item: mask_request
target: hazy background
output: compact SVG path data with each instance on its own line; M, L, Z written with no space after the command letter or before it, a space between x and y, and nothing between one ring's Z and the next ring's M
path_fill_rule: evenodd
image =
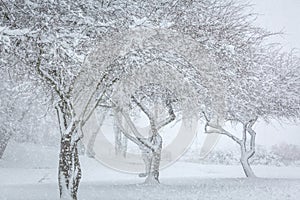
M249 2L254 4L254 11L261 14L258 19L258 24L274 32L282 30L285 34L281 37L277 37L275 42L277 41L283 43L285 49L297 48L300 49L300 0L249 0Z

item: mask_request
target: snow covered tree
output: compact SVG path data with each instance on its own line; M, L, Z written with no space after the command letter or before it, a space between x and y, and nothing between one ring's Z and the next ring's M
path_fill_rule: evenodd
M250 150L242 149L246 163L254 148L254 132L252 127L257 118L299 117L299 111L299 80L297 64L288 65L278 55L273 63L271 54L275 52L261 47L269 33L252 25L254 17L252 13L244 14L248 6L229 1L204 0L194 1L187 0L179 1L169 0L159 1L155 0L145 1L125 0L79 1L57 0L42 2L36 0L20 1L10 1L2 0L0 13L3 18L0 22L1 66L19 68L33 80L42 85L51 97L60 124L61 142L59 169L59 185L61 198L77 199L77 195L81 174L78 152L78 144L83 135L84 127L99 106L116 102L117 112L121 112L137 138L139 137L128 117L129 108L128 103L132 101L132 95L142 86L147 85L145 81L156 84L171 91L176 98L176 112L203 117L202 110L206 113L209 125L213 125L212 121L238 121L244 124L244 136L251 134ZM152 126L153 141L158 141L155 150L151 141L143 142L159 157L160 144L158 130L160 126L156 119L145 110L144 102L137 98L136 104L147 114ZM286 77L280 76L276 68L277 64L284 71ZM163 101L159 104L164 107L169 107L171 102ZM269 81L270 76L275 81ZM282 89L276 89L286 84ZM264 89L260 90L260 83ZM123 115L121 111L127 111Z
M300 87L299 80L299 62L300 60L298 56L292 52L290 53L283 53L273 46L261 46L257 50L258 53L253 57L253 63L248 68L244 69L242 76L237 78L233 84L223 82L222 85L227 85L228 90L225 90L225 103L223 119L226 122L241 123L243 127L242 132L242 137L240 138L229 132L216 122L212 122L210 118L206 116L206 133L217 133L225 135L234 140L241 147L241 156L240 161L247 177L253 177L255 176L249 164L249 159L255 154L255 139L256 133L253 128L255 122L259 119L268 122L271 120L280 120L284 122L286 120L298 120L300 115L299 99L300 95L299 91Z
M92 92L90 99L94 100L86 102L85 108L82 113L77 114L74 107L75 105L76 97L81 97L77 90L74 93L75 82L83 69L82 64L86 55L89 51L86 48L93 37L100 36L92 31L97 31L101 32L102 28L101 22L93 23L89 15L95 14L97 10L97 5L101 6L100 2L85 4L79 1L74 2L64 1L41 2L37 1L15 1L13 2L1 1L1 16L5 16L1 23L1 32L0 36L2 40L1 50L2 62L8 66L22 68L23 71L28 73L30 78L40 83L40 79L45 88L53 98L53 103L56 109L60 124L61 138L61 149L59 163L59 182L60 194L62 198L68 198L77 199L77 192L81 175L77 144L81 138L80 129L93 111L93 106L90 110L89 104L94 104L97 93ZM92 7L94 12L85 12ZM103 83L103 77L99 84ZM99 87L93 88L97 91ZM84 5L90 5L86 8Z
M280 53L277 46L268 43L268 37L274 34L260 28L254 25L255 14L246 11L250 9L248 5L239 4L233 1L198 1L188 2L184 1L174 5L178 9L185 8L188 12L181 11L181 17L175 18L178 20L169 28L175 28L192 36L195 40L199 41L207 51L212 59L214 67L208 71L204 71L201 65L192 65L198 70L198 74L194 74L195 85L199 88L197 91L199 95L199 104L198 109L201 114L204 110L206 122L207 132L215 132L227 135L241 146L241 162L247 176L254 176L247 161L255 153L255 133L253 129L254 124L257 119L280 119L285 118L294 119L299 117L299 58L294 54L288 54ZM242 123L243 127L242 139L239 139L222 128L222 124L228 121ZM209 131L209 126L213 129ZM282 76L283 73L288 77Z
M133 93L131 98L133 103L146 115L149 121L150 125L150 132L148 138L139 133L136 127L132 121L129 115L115 105L115 116L118 122L118 126L126 137L138 145L141 150L143 158L145 165L145 173L140 174L140 177L146 177L146 183L155 183L159 182L159 169L161 157L162 143L162 138L159 133L159 130L170 123L175 119L175 114L171 104L175 100L171 98L166 89L161 90L159 85L150 83L150 84L142 86L139 91L137 90L134 95ZM162 104L159 100L164 102L165 106L168 110L167 112L167 116L162 119L155 117L155 108ZM124 126L121 120L123 117L130 128L129 131ZM134 135L130 135L130 132L134 133Z
M38 128L41 128L38 118L45 114L45 107L40 105L44 100L43 97L44 93L42 92L41 88L34 84L22 70L11 68L3 62L0 62L0 78L1 76L0 85L0 114L0 158L1 158L10 139L21 140L30 137L30 134Z

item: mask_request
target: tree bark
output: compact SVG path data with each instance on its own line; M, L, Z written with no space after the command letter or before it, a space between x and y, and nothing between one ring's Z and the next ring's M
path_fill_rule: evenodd
M245 172L246 177L251 178L256 177L249 163L249 158L250 160L251 156L247 155L247 151L246 153L243 149L242 151L240 161L241 164L243 168L244 174Z
M162 139L160 135L158 134L154 136L152 140L153 147L153 151L151 153L151 159L148 160L150 160L148 168L150 169L148 172L147 179L146 177L145 183L151 183L149 184L156 183L160 183L159 180L159 170L161 158L162 143Z
M1 130L0 145L0 159L1 159L4 153L9 141L11 136L9 135L11 134L9 134L3 130L2 132Z
M256 117L255 119L251 120L243 125L243 136L241 144L240 142L241 150L241 157L240 161L242 165L245 175L250 178L255 177L256 177L249 163L249 159L255 154L255 142L256 134L254 130L252 128L257 119ZM249 138L248 136L247 138L247 133L249 134L250 138L249 144L247 149L247 141Z
M79 184L81 177L81 169L79 160L78 147L78 143L81 138L76 138L77 133L78 129L78 123L72 122L66 132L61 138L61 143L59 159L58 177L60 194L60 199L68 199L77 200L77 195Z

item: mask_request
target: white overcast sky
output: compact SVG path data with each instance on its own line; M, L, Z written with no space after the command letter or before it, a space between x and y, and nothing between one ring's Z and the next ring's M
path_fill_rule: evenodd
M278 41L284 44L285 49L297 48L300 49L300 0L250 0L248 1L254 4L254 11L261 14L258 19L258 23L262 26L274 32L283 30L285 34L281 37L277 38Z

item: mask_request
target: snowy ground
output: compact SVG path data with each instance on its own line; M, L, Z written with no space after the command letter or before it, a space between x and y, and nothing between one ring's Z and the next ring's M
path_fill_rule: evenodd
M179 162L161 171L161 184L156 186L142 184L143 179L137 177L137 175L121 173L105 167L96 161L85 157L81 157L81 161L83 169L83 178L80 186L79 197L80 200L113 199L119 200L126 199L205 199L239 200L243 199L284 200L300 200L300 167L279 167L255 166L254 170L260 178L252 179L245 179L242 170L240 166L198 165L200 164ZM56 152L51 148L42 148L38 146L30 145L10 145L4 157L0 162L0 200L47 200L58 199L56 160Z

